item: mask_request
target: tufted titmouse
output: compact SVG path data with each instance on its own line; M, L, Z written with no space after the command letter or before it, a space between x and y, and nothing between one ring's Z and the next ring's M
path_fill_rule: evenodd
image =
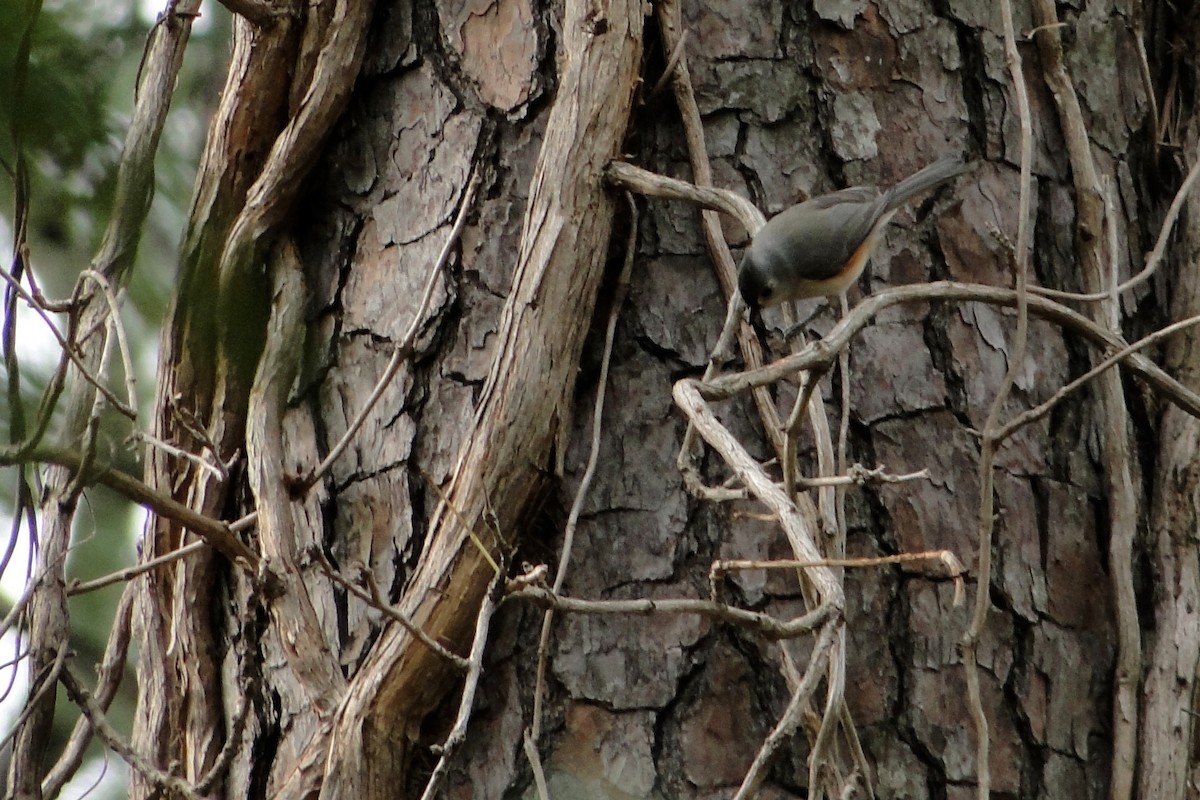
M883 192L874 187L852 187L810 199L785 210L768 221L753 238L743 257L738 274L739 292L752 313L788 300L837 295L847 289L860 275L885 227L900 206L913 197L967 171L971 167L955 155L935 162Z

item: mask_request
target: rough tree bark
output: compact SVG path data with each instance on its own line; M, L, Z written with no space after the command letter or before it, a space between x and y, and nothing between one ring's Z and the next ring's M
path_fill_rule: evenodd
M1138 788L1140 797L1193 797L1199 784L1196 758L1195 689L1200 659L1200 544L1195 533L1200 525L1200 422L1165 406L1158 421L1154 471L1154 491L1148 520L1147 541L1153 586L1149 594L1153 601L1152 633L1147 637L1147 662L1140 734L1143 762ZM1200 202L1187 205L1180 227L1178 264L1184 267L1173 272L1165 285L1170 315L1176 319L1200 313L1200 276L1194 268L1200 251ZM1190 330L1166 347L1165 364L1189 387L1200 387L1200 339ZM1197 144L1200 132L1194 116L1181 128L1184 153L1200 154ZM1194 95L1186 103L1194 109L1197 101Z
M229 796L417 797L443 735L458 674L448 660L322 571L325 559L349 579L365 577L438 643L463 656L495 562L554 562L564 507L582 475L595 376L594 310L603 306L615 198L600 183L605 162L627 150L648 169L691 175L675 105L647 94L671 55L642 46L643 4L517 0L366 4L346 0L239 27L227 91L210 133L161 366L156 434L228 468L227 480L159 455L146 469L152 485L214 518L258 517L237 527L265 563L258 575L208 552L157 570L139 588L139 749L194 783L207 775ZM1122 793L1112 765L1119 614L1137 611L1109 580L1155 614L1135 622L1146 646L1133 782L1144 797L1185 797L1196 663L1195 420L1111 376L1102 403L1075 396L1007 442L996 459L997 536L989 621L978 649L991 736L991 791L1006 797L1099 797ZM843 184L892 182L946 152L966 152L981 162L969 178L900 214L851 301L893 285L947 278L1009 287L1012 232L1018 187L1017 127L993 3L713 2L685 3L683 47L703 118L715 184L749 195L768 212ZM580 524L568 593L585 598L703 597L714 558L784 555L777 529L748 502L720 508L689 497L673 465L684 431L671 383L704 370L726 308L691 206L646 199L630 300L618 326L600 463ZM737 784L788 701L778 650L759 638L694 616L572 617L558 619L550 655L549 715L540 747L552 796L718 797ZM900 472L928 468L931 480L853 487L846 492L849 553L876 556L948 547L969 565L977 558L975 436L1010 358L1011 312L984 303L895 305L854 341L848 382L850 459ZM881 797L969 797L978 777L956 646L966 620L949 587L902 567L846 571L847 701ZM1184 10L1157 3L1096 2L1060 10L1067 30L1064 69L1082 108L1082 147L1114 186L1119 279L1139 271L1181 173L1197 158L1193 140L1150 124L1152 104L1190 120L1195 99L1167 92L1169 70L1193 70L1169 38ZM498 612L476 710L443 795L500 799L534 791L519 735L527 724L540 613L509 603ZM1065 290L1091 289L1108 264L1079 267L1096 221L1076 210L1083 183L1046 78L1047 53L1020 43L1035 113L1036 282ZM1008 413L1035 406L1099 356L1078 338L1037 320ZM1187 258L1200 249L1187 237L1154 280L1123 294L1119 323L1128 333L1197 312ZM727 581L733 600L786 618L804 610L794 574L746 572ZM416 305L476 170L483 186L423 319ZM309 491L302 479L347 433L400 345L408 355L344 453ZM807 791L806 737L797 735L783 749L762 796L800 796ZM1143 516L1114 549L1109 483L1128 485ZM766 458L769 449L748 402L721 407L727 423ZM183 530L159 518L147 529L144 558L178 548ZM1170 344L1167 365L1196 386L1193 338ZM1112 429L1136 440L1125 456L1105 448ZM1017 31L1035 26L1029 7L1017 2ZM825 382L825 400L836 415L841 385ZM1143 18L1149 86L1139 77ZM833 318L819 314L807 329L828 332Z

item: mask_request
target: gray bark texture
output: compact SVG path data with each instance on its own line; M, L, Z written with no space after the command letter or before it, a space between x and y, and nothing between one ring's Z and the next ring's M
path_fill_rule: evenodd
M240 40L227 98L208 147L160 377L159 435L198 451L170 404L189 402L223 459L246 458L227 483L156 462L149 482L199 511L228 520L259 512L247 542L282 579L266 588L213 552L152 573L137 602L141 706L133 744L164 769L196 782L223 759L225 797L419 797L454 718L463 673L321 568L320 561L381 595L440 644L465 659L493 567L558 563L565 522L588 460L594 400L607 392L598 463L579 521L563 593L588 600L707 598L713 560L791 558L778 524L749 499L719 505L690 495L675 464L687 423L671 397L674 381L704 372L729 300L715 275L695 205L640 197L635 266L618 322L607 386L599 386L600 352L631 215L602 176L613 158L688 181L694 175L672 91L649 95L667 63L652 7L633 0L381 1L352 58L304 170L283 183L284 205L246 221L272 160L302 128L328 45L312 45L348 15ZM1200 641L1198 421L1124 372L1112 372L1006 440L996 455L990 609L977 649L994 798L1128 798L1196 797L1194 685ZM749 197L769 216L804 198L852 185L890 185L947 153L978 161L972 173L900 210L848 302L900 285L949 280L1010 288L1018 203L1020 130L995 1L687 0L680 25L715 185ZM968 593L978 592L979 437L1012 359L1021 365L1001 418L1035 407L1106 355L1062 325L1031 316L1026 352L1014 353L1015 310L983 301L890 304L850 344L850 379L834 371L819 387L834 434L848 389L848 461L929 478L845 489L845 555L882 556L948 549L968 567ZM550 798L713 798L733 796L794 690L779 643L697 614L558 615L551 632L539 750ZM1105 0L1060 8L1065 65L1087 130L1082 141L1112 199L1115 253L1079 212L1081 179L1059 87L1046 83L1045 52L1024 36L1018 43L1031 104L1034 226L1030 283L1071 291L1098 291L1081 252L1099 240L1101 274L1122 281L1141 270L1175 190L1196 158L1195 65L1179 56L1187 12L1164 3ZM976 796L979 773L959 643L971 614L950 583L903 564L844 569L845 720L858 732L876 797L953 800ZM495 800L538 797L521 736L530 724L542 608L505 601L493 620L472 717L436 796ZM1200 216L1190 202L1162 267L1112 308L1127 341L1200 310L1195 263ZM807 760L825 702L821 692L779 750L758 798L814 797ZM808 610L795 570L731 572L723 600L787 619ZM253 380L216 317L187 304L254 295L271 314L246 328L264 343ZM305 494L294 484L345 436L402 342L409 355L330 472ZM775 455L748 394L716 406L723 423L763 462ZM1197 333L1188 328L1151 358L1199 392ZM810 339L831 331L837 302L807 301L798 310ZM161 519L148 530L145 558L178 547L182 531ZM290 53L293 85L255 87L272 68L273 49ZM1129 491L1136 522L1114 532L1114 485ZM456 243L421 318L419 301L446 240ZM786 353L783 318L767 313L769 360ZM815 475L818 456L807 433L800 441L800 475ZM1042 23L1024 1L1015 3L1018 35ZM729 475L709 450L700 473L717 485ZM773 392L785 419L798 385L785 380ZM729 244L744 246L746 231L723 218ZM1065 303L1103 325L1099 305ZM812 638L788 648L803 669ZM471 203L458 240L451 233L461 203ZM258 96L256 126L236 112ZM243 249L239 230L262 234ZM1131 657L1122 629L1142 645ZM135 777L139 797L157 791Z

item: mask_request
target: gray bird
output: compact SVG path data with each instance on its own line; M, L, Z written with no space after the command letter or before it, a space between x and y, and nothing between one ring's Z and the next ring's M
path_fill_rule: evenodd
M760 229L745 252L738 273L739 292L752 313L788 300L839 295L858 278L882 235L883 230L900 206L913 197L969 170L971 166L955 155L929 165L885 191L872 187L852 187L810 199L789 208L775 216Z

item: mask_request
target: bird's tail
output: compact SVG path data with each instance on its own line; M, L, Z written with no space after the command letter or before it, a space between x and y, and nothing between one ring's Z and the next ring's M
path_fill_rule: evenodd
M916 173L898 183L888 191L888 200L886 206L887 211L894 210L913 197L955 177L971 169L972 165L963 161L959 156L947 156L927 166Z

